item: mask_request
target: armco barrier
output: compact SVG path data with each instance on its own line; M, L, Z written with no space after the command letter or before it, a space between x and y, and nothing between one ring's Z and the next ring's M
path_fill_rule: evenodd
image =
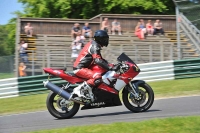
M184 60L174 61L174 67L175 79L191 78L196 77L200 77L200 58L198 59L192 59Z
M187 78L200 77L200 58L198 59L192 59L176 61L171 60L171 61L156 62L152 63L138 64L139 68L140 66L141 72L134 80L145 80L146 82L163 80L167 80L178 79ZM46 87L45 89L42 82L47 79L48 75L40 75L38 76L32 76L16 78L6 79L0 80L0 98L5 98L18 96L23 95L29 95L34 94L43 93L47 91ZM49 80L58 85L59 85L67 83L66 81L59 78L52 78Z

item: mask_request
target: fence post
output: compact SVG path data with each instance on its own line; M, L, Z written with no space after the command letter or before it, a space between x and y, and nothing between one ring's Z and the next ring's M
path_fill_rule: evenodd
M138 58L137 57L139 56L137 55L138 53L137 45L135 45L135 61L138 62Z
M173 60L173 46L174 45L170 44L170 60Z
M47 67L50 67L50 53L48 49L47 52Z
M164 49L163 51L164 47L162 42L161 41L160 50L160 61L163 61L164 59Z
M179 14L179 10L177 5L176 8L176 22L177 36L177 52L178 58L180 61L181 58L181 56L180 51L181 53L180 48L180 31L179 24L180 20L179 16L180 18Z
M152 45L149 45L149 62L152 62L153 58L152 60L153 56L152 58L153 55L152 53L153 49L152 51Z
M18 73L19 69L18 71L19 62L19 58L18 45L20 44L18 44L20 40L20 25L21 25L19 16L17 17L16 28L16 34L15 39L16 37L15 46L15 76L18 77Z
M35 71L34 73L35 69L34 63L35 65L34 60L34 51L32 49L32 76L34 76Z

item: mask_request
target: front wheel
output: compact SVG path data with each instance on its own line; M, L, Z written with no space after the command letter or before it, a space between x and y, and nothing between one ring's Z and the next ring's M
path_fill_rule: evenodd
M123 101L125 106L131 111L136 113L139 112L143 112L149 109L152 105L154 101L154 93L152 89L148 84L144 83L143 84L139 84L138 88L139 90L138 89L139 93L138 91L139 98L135 98L133 94L131 94L129 90L131 90L130 86L128 85L124 88L122 96Z
M78 112L80 106L81 105L72 101L67 101L69 102L65 105L67 106L61 107L60 103L63 98L62 97L51 91L48 95L46 102L46 105L48 110L50 114L56 118L61 119L68 119L72 117Z

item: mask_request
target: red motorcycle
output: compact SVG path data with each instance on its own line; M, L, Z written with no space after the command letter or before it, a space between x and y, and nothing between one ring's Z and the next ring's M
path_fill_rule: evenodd
M105 107L118 106L122 105L121 100L122 100L124 104L130 111L135 112L143 112L148 110L152 105L154 101L154 93L152 89L145 81L139 80L132 80L140 71L138 67L126 54L122 53L118 58L118 63L114 65L112 70L107 71L97 65L93 65L89 68L94 71L102 74L102 78L103 82L98 86L90 90L81 90L81 93L86 97L84 98L76 97L72 99L69 99L74 88L85 81L86 79L81 78L76 76L73 72L66 72L66 70L62 69L44 68L43 70L51 76L56 76L61 78L67 81L64 85L60 86L60 87L52 83L48 80L43 82L45 87L51 90L51 91L48 95L46 102L47 108L51 115L59 119L65 119L73 117L77 113L79 109L80 105L82 105L81 110L98 108ZM120 98L120 90L122 90L122 97L120 101Z

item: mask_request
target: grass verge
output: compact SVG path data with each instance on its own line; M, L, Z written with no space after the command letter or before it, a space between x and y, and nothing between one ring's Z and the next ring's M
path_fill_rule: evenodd
M103 124L84 126L80 126L65 128L38 131L30 132L28 133L103 133L107 132L108 133L199 133L200 129L200 116L191 116L189 117L180 117L170 118L160 119L148 120L140 122L120 122L109 124Z
M14 73L0 73L0 79L11 78L15 77L14 76Z
M192 78L190 79L172 80L155 82L151 82L149 83L153 89L155 93L155 98L166 97L176 96L189 95L200 94L200 78ZM4 99L0 99L0 115L15 113L20 113L33 111L46 110L46 102L47 92L46 94L42 94L26 96L17 97Z

